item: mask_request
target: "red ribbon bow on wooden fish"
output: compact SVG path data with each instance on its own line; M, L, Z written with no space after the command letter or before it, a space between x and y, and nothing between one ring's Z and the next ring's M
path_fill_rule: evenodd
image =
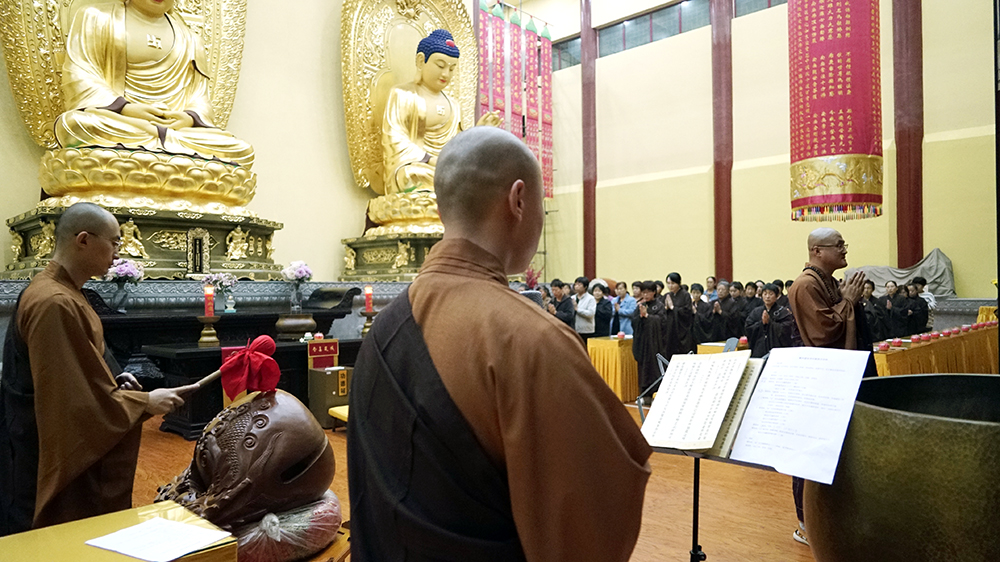
M229 356L220 368L223 388L227 396L232 400L243 391L251 392L258 391L266 392L275 390L280 377L280 370L276 362L271 356L276 350L276 344L270 336L262 335L256 338L245 348Z

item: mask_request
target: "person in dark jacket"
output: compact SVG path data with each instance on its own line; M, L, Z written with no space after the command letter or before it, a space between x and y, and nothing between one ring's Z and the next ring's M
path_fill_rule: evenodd
M779 290L775 284L766 284L763 291L762 305L756 307L748 314L745 327L747 336L752 353L752 357L764 357L775 347L789 347L793 346L794 318L790 309L777 304Z
M596 302L595 323L594 337L605 337L611 335L611 324L614 313L613 306L607 295L609 290L603 283L598 283L593 286L591 292Z

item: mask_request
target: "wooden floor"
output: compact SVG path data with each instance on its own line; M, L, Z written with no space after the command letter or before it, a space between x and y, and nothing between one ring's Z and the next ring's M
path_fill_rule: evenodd
M814 562L809 549L791 538L796 523L789 476L707 461L701 461L701 501L699 539L709 561L745 561ZM631 560L638 562L688 561L691 544L692 459L667 454L654 454L650 461L652 472L646 491L641 532ZM145 423L132 503L137 506L151 503L156 493L156 488L180 473L191 461L194 445L178 436L158 431L161 419L155 418ZM327 433L336 457L337 471L331 488L341 499L345 521L350 518L346 463L346 433L341 429ZM318 562L325 562L330 558L321 553L312 559Z

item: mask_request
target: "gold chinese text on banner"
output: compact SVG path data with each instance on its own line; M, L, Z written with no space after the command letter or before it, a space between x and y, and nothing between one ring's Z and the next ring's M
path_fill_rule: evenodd
M789 0L789 32L791 135L790 195L793 221L825 221L869 218L881 215L883 174L882 152L879 26L879 0Z

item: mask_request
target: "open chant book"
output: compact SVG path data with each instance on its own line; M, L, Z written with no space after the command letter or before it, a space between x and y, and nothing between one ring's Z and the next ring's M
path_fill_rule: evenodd
M750 351L703 355L674 355L664 373L664 377L642 428L643 434L651 446L696 451L713 457L728 458L743 416L763 366L763 360L750 358Z
M807 347L773 349L764 368L762 360L749 358L749 351L704 355L675 355L670 362L641 430L651 447L695 452L707 457L773 468L779 472L827 484L832 482L862 377L870 352Z

